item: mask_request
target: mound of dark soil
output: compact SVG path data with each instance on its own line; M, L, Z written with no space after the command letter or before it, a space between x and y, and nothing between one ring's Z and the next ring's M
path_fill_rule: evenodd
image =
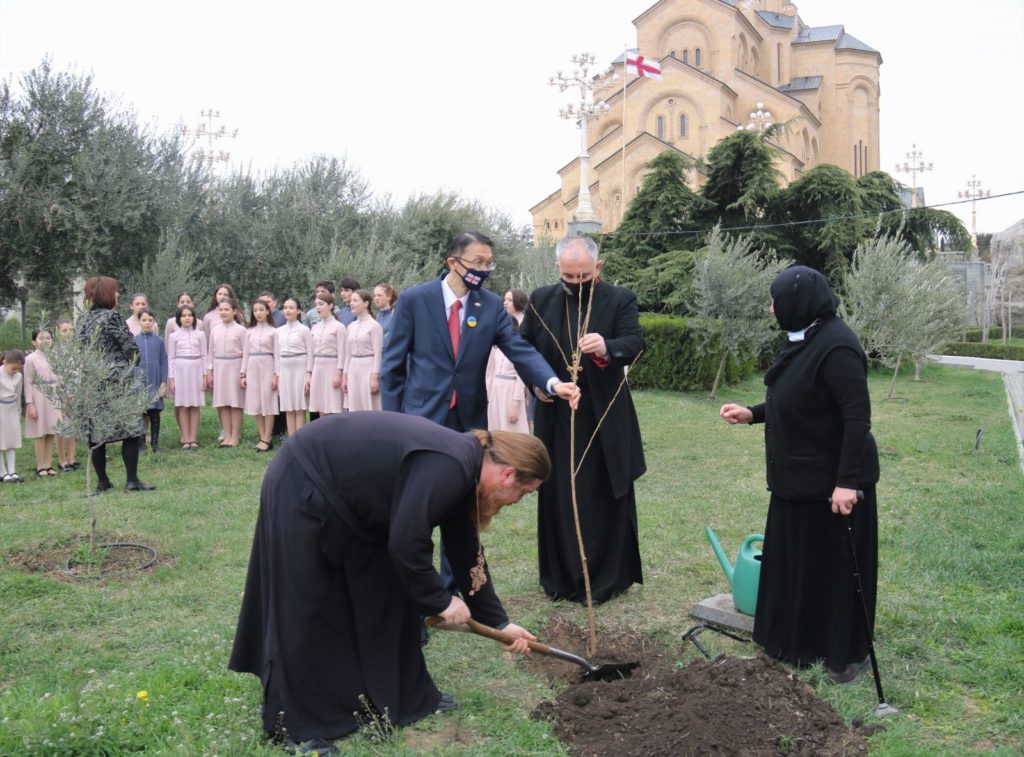
M679 669L664 651L636 636L602 639L598 662L641 660L641 666L629 678L608 682L572 683L553 700L540 704L533 716L553 722L555 732L573 755L669 755L712 754L771 755L778 754L814 755L867 754L867 733L849 728L832 707L817 697L812 688L782 666L763 656L752 658L721 657L711 661L698 659ZM545 664L563 680L578 680L579 669L567 671L564 665L532 654L528 665L536 671ZM559 648L571 631L561 623L550 642ZM579 651L586 649L584 640L561 648Z

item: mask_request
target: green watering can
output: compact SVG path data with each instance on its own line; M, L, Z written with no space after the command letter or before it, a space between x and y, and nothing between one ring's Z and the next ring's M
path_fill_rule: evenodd
M756 607L761 565L761 549L752 546L754 542L760 542L763 546L764 538L763 534L750 534L744 541L741 547L734 567L730 562L711 527L706 527L705 532L726 576L732 587L732 593L735 610L753 617Z

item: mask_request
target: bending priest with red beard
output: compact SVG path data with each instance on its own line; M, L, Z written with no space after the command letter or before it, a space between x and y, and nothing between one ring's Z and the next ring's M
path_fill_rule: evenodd
M494 590L483 556L480 532L503 507L536 490L550 472L550 460L541 442L526 434L495 431L456 432L419 417L387 412L338 414L306 426L291 436L266 470L242 607L229 668L258 675L264 688L263 723L265 731L304 751L333 752L329 741L357 730L356 713L371 708L401 727L432 713L455 708L454 699L439 692L426 668L420 645L421 616L441 615L446 628L455 628L471 617L519 637L507 650L525 653L532 635L510 622ZM463 601L445 590L433 565L432 529L439 526Z

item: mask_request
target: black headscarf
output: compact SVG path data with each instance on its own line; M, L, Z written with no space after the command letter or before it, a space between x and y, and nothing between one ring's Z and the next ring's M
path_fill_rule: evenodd
M786 342L777 355L773 364L765 375L764 383L771 386L797 352L803 348L813 337L822 324L835 316L838 302L827 279L819 272L809 267L797 265L782 271L773 282L770 288L775 316L781 328L788 333L807 329L803 340Z

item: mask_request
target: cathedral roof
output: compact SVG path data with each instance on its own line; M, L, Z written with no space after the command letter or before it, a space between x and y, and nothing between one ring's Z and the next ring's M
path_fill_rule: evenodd
M793 79L785 85L778 87L778 90L785 93L818 89L823 81L823 76L809 76L805 77L798 77Z
M769 25L774 28L787 29L793 28L795 17L786 15L780 13L764 11L757 11L757 15Z
M836 46L837 49L850 49L875 53L879 52L851 35L847 33L843 33L840 38Z
M813 27L804 27L800 29L795 44L806 43L812 43L828 41L838 41L844 34L844 29L843 25L829 25L831 26Z

